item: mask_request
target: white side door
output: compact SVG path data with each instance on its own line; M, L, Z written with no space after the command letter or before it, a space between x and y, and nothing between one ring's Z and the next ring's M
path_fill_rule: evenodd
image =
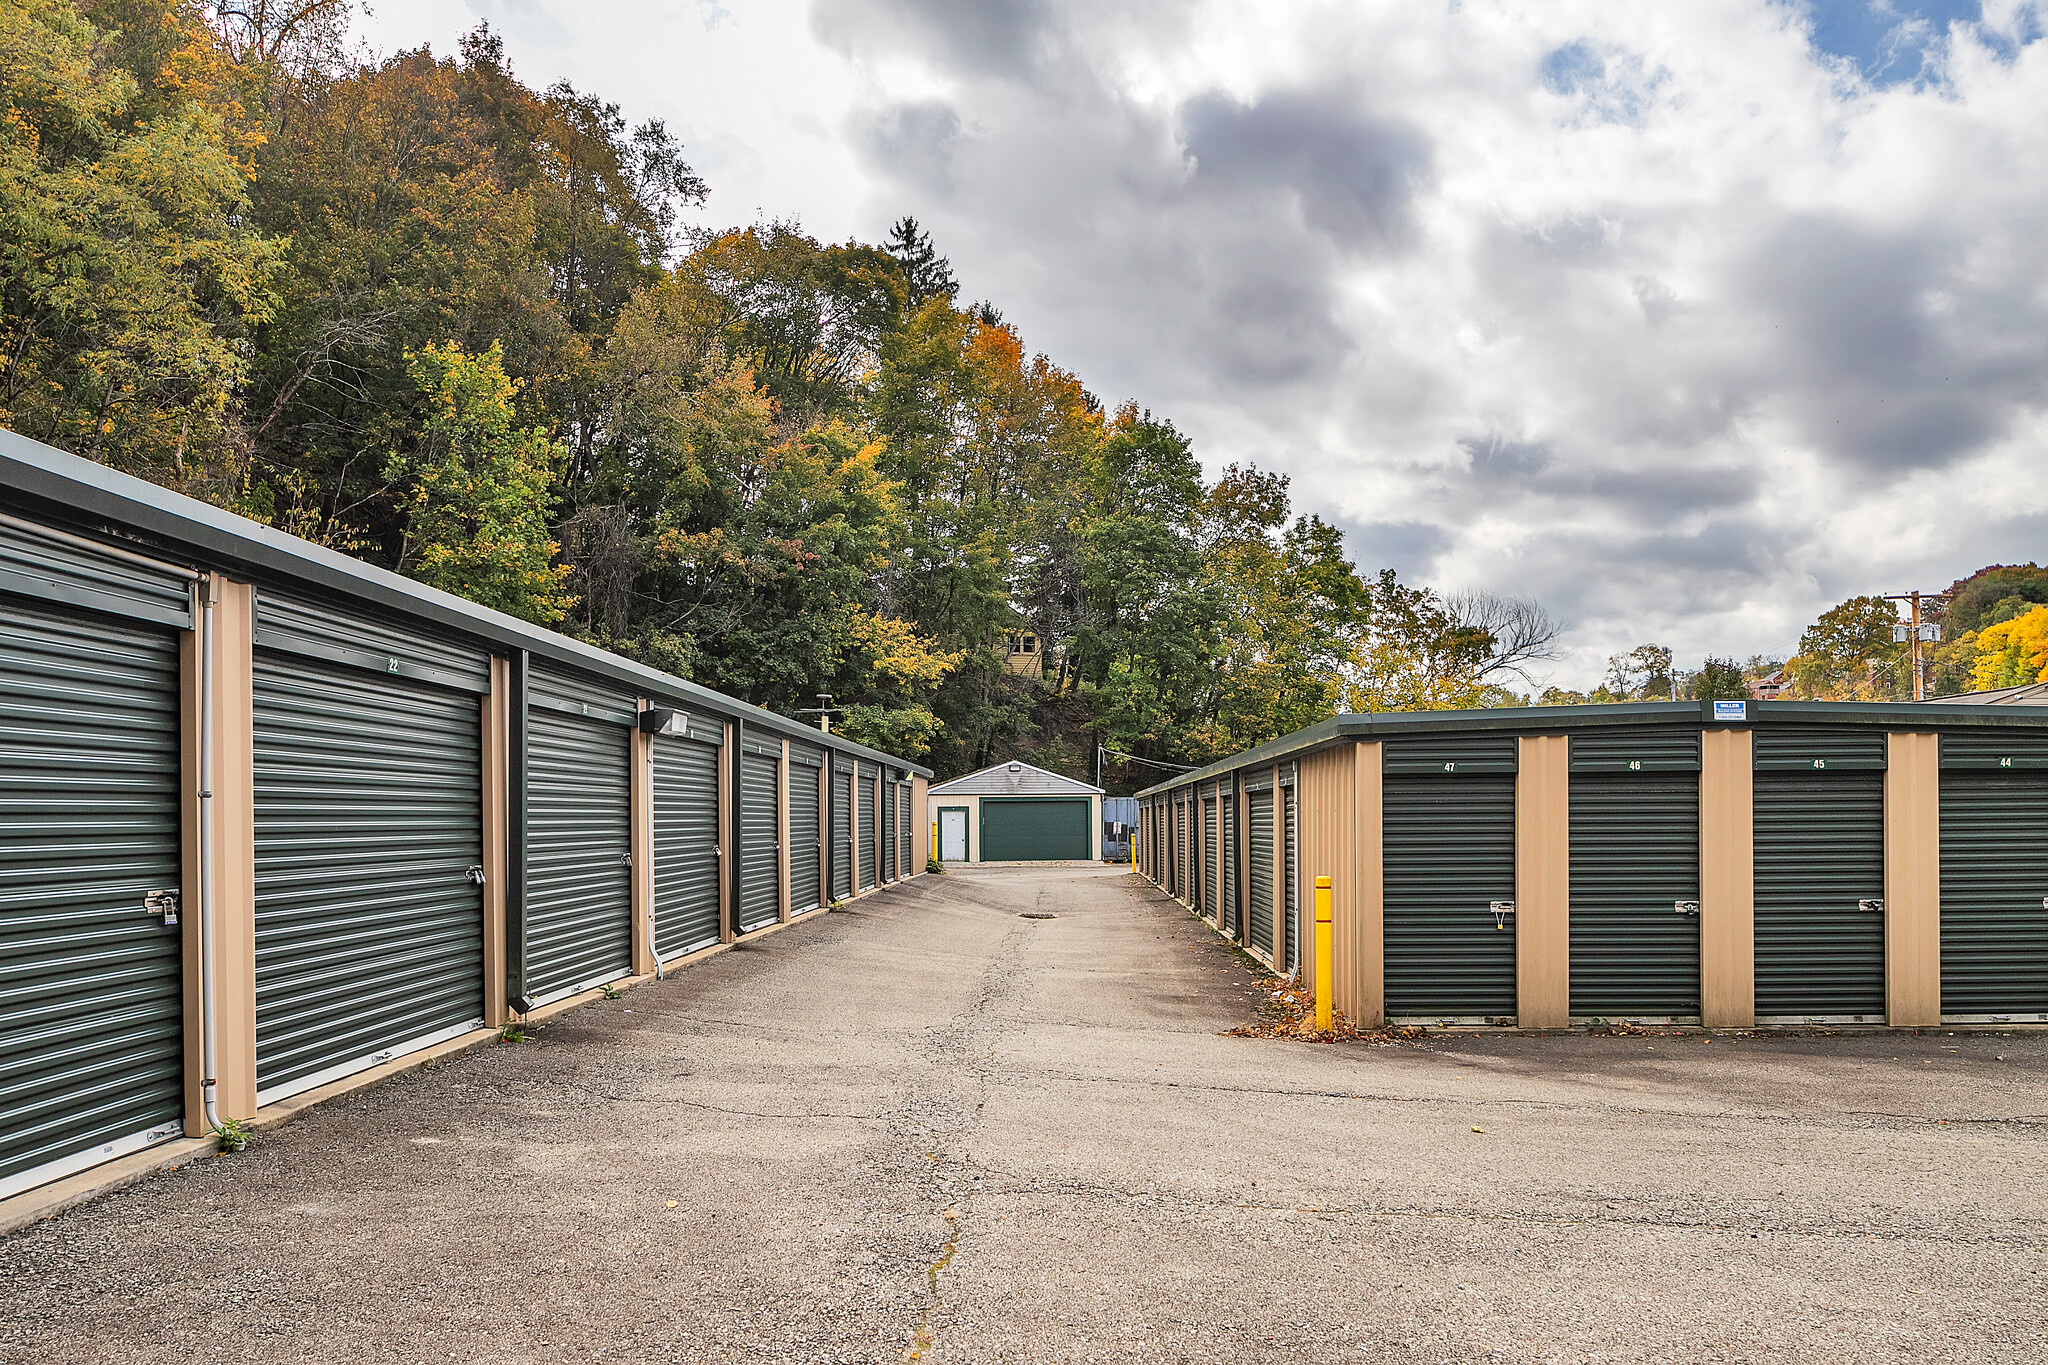
M968 858L967 811L960 809L942 809L940 813L940 832L941 862L965 862Z

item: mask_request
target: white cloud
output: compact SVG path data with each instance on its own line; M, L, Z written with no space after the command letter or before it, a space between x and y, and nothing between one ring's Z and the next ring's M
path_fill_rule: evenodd
M726 2L727 18L696 7L483 5L528 80L567 78L679 130L714 188L710 222L792 213L826 236L874 235L905 210L928 222L973 297L992 297L1027 336L1109 399L1134 398L1181 424L1213 467L1249 457L1293 475L1299 505L1342 521L1367 569L1391 561L1411 576L1534 594L1579 623L1572 677L1591 677L1606 653L1654 637L1690 656L1786 648L1818 610L1851 593L1937 587L1987 561L2039 558L2048 504L2038 453L2048 424L2047 43L1981 45L1961 28L1936 79L1869 87L1849 64L1815 59L1800 11L1770 0L1707 6L1521 5L1508 0L1401 6L1033 0L817 0L810 6ZM402 42L403 16L382 19L385 44Z

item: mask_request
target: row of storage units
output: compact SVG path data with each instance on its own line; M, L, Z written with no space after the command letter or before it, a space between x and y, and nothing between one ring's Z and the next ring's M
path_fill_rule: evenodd
M0 432L0 1198L168 1138L208 1132L208 1116L249 1118L259 1107L921 872L925 769L411 583L64 454Z
M1264 943L1263 888L1233 881L1267 865L1294 879L1294 855L1275 859L1235 827L1241 812L1256 832L1268 823L1252 789L1268 773L1293 774L1300 799L1301 876L1331 876L1336 1006L1365 1023L1486 1023L1546 1027L1623 1020L1729 1026L1850 1023L1908 1025L2048 1023L2048 708L1781 702L1722 702L1343 716L1141 795L1139 862L1144 875L1256 951ZM1277 827L1291 844L1298 824L1291 804Z
M1212 776L1159 795L1147 794L1137 800L1138 856L1146 874L1204 918L1222 934L1283 975L1297 967L1301 906L1296 763L1289 761Z

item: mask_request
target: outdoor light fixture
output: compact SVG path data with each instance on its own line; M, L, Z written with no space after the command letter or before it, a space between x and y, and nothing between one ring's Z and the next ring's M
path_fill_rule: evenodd
M650 708L639 712L639 727L643 732L651 734L677 736L688 736L688 713L668 708Z

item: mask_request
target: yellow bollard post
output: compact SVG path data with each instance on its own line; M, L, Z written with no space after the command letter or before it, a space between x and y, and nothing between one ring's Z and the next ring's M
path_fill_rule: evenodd
M1320 1032L1328 1032L1333 1026L1333 968L1331 892L1331 878L1325 874L1315 877L1314 890L1315 926L1314 932L1316 1028Z
M938 830L938 822L934 819L931 823L929 849L929 857L935 861L941 861Z

